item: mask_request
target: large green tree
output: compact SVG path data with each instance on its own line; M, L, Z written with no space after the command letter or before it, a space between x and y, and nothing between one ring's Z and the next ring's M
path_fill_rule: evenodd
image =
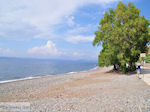
M133 5L132 3L128 3L128 5L123 4L125 3L119 2L116 9L111 9L110 8L108 12L105 12L104 16L101 20L98 27L98 31L95 32L95 38L93 42L94 47L96 44L97 46L102 45L103 49L100 51L99 58L99 66L105 66L114 65L115 70L117 65L124 73L130 70L134 70L136 69L135 64L139 58L139 54L142 52L147 52L147 48L146 44L148 43L149 39L149 34L148 36L149 31L149 27L150 23L144 16L140 16L140 10Z

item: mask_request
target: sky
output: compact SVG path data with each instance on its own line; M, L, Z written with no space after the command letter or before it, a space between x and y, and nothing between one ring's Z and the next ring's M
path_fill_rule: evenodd
M97 47L92 47L92 42L94 38L94 32L97 31L97 27L101 18L102 18L104 13L110 8L115 8L118 2L121 1L127 4L129 1L134 3L137 8L141 9L141 15L143 15L150 20L150 0L0 0L0 56L5 57L13 57L32 58L55 59L66 59L77 60L81 59L88 60L97 60L99 52L102 48L101 46Z

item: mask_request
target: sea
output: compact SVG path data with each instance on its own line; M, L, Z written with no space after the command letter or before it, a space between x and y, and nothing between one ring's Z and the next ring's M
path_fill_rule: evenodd
M89 70L92 69L97 68L97 61L77 60L65 60L47 59L37 59L15 58L11 58L1 57L0 60L0 83L11 82L11 81L22 80L29 79L42 76L50 75L54 75L58 74L59 75L63 74L68 73L68 75L72 73Z

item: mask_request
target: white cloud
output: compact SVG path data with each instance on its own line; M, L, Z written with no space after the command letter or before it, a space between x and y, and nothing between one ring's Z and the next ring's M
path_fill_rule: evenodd
M94 38L94 36L88 36L79 35L75 36L71 36L66 38L67 41L72 43L85 42L92 42Z
M59 49L57 49L55 44L51 41L49 41L51 40L47 41L46 45L33 47L34 48L28 49L27 53L28 51L28 54L30 54L35 57L41 57L39 58L44 57L48 57L46 58L51 57L56 57L61 55L62 53L57 50Z
M0 56L12 56L12 52L13 53L9 48L6 49L0 48Z
M75 28L74 26L74 28L69 30L68 33L71 34L77 34L90 31L92 27L93 29L94 26L90 24L89 24L86 26L80 26L78 23ZM95 26L97 26L96 24Z
M73 52L73 57L80 58L82 57L83 59L84 54L82 53L77 52Z
M55 25L63 24L66 18L64 17L68 16L68 17L74 13L79 7L92 3L101 5L102 6L115 2L120 0L0 0L0 35L4 37L13 38L37 38L52 37L56 36L54 34L57 29ZM74 24L72 16L68 21L69 26Z
M68 17L67 24L71 27L72 25L73 27L75 23L74 22L74 16L70 16L72 17Z

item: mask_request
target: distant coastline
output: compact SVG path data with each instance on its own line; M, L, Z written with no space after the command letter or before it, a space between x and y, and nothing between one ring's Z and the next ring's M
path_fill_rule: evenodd
M1 56L0 55L0 59L18 59L23 60L21 59L26 60L38 60L45 61L49 60L50 61L70 61L74 62L75 61L88 62L96 62L99 60L93 60L89 59L91 60L77 59L72 60L74 59L64 59L50 58L39 58L25 57L9 57L3 56L5 57Z

